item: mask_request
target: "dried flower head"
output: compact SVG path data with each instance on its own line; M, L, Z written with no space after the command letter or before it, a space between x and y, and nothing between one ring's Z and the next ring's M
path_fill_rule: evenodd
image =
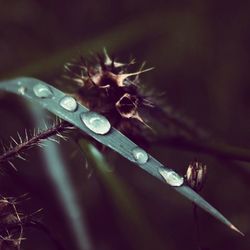
M202 163L197 161L192 161L188 166L186 173L186 180L190 187L194 189L195 191L200 192L203 187L206 179L207 167L207 166Z
M23 226L22 226L24 218L23 214L20 213L17 209L17 205L25 196L25 195L18 198L11 198L1 197L0 202L0 249L6 250L9 249L20 249L20 246L21 242L24 238L23 237Z
M134 59L128 63L123 63L117 62L109 57L105 49L104 51L104 55L98 55L95 59L95 63L88 63L82 58L79 60L65 65L66 73L67 71L66 78L74 81L79 87L76 96L79 101L90 109L105 115L110 121L112 125L126 133L129 127L131 134L131 124L133 124L132 129L142 126L147 125L140 113L142 107L153 106L153 105L149 98L143 95L141 86L139 84L139 75L144 72L151 70L152 68L143 70L143 65L139 71L130 74L128 71L129 66L134 63Z

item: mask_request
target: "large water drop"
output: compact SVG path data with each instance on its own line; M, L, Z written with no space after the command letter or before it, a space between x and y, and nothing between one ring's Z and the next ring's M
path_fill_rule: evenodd
M175 172L173 170L163 169L165 168L161 168L160 167L159 172L161 175L169 185L178 187L179 186L183 185L184 181L184 178L180 176Z
M53 94L51 90L45 85L38 83L40 84L35 85L33 88L34 93L37 97L42 98L48 98L52 96Z
M111 125L107 118L97 113L90 111L81 114L81 119L86 126L92 131L97 134L101 134L102 135L107 134L110 130L111 129Z
M66 96L62 98L59 104L62 107L68 111L74 112L77 108L78 105L76 101L73 97L69 96Z
M134 157L137 162L137 163L142 164L146 163L148 160L148 154L142 149L138 147L134 149L133 149L132 153Z

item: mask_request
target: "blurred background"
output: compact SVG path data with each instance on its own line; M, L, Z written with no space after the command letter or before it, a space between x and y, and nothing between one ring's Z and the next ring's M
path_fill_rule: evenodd
M250 128L250 59L250 24L249 19L250 1L172 1L166 0L144 1L138 0L102 1L78 0L70 1L0 0L0 79L4 80L18 76L32 76L55 85L60 77L65 63L80 55L87 57L91 56L91 52L100 52L104 46L110 53L123 61L135 56L138 67L143 60L156 69L142 76L142 84L155 90L156 93L165 93L164 97L167 103L224 142L249 150ZM112 166L112 171L100 172L90 165L86 169L86 162L73 141L61 142L62 155L67 165L66 170L71 187L75 190L75 203L80 214L68 214L59 198L54 178L46 168L39 149L30 150L27 163L16 159L15 164L19 171L8 175L2 174L0 184L2 195L15 196L28 192L31 199L22 204L23 212L28 213L44 208L38 216L65 249L96 249L100 250L135 249L169 249L173 250L188 249L198 249L191 203L177 193L114 153L105 154ZM208 178L202 196L219 210L246 234L244 238L231 231L219 222L203 211L199 211L201 243L202 249L233 249L244 250L250 249L250 202L249 198L250 176L250 164L245 162L228 161L197 152L189 152L176 148L151 145L150 152L163 163L184 175L189 161L197 158L208 165ZM35 126L28 111L20 98L0 92L0 138L5 140ZM27 239L22 244L23 249L49 250L56 249L46 234L34 229L27 229L25 235ZM78 237L74 231L75 226L73 221L78 221L83 230ZM59 171L57 179L61 179Z

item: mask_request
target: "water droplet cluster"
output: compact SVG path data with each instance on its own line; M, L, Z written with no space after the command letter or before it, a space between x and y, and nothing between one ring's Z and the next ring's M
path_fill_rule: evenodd
M107 118L95 112L89 111L81 114L80 117L85 126L93 132L97 134L103 135L108 133L111 129L111 125ZM77 110L78 104L75 99L71 96L65 96L60 100L59 104L62 108L70 112L73 112ZM42 84L38 84L33 87L33 91L35 95L36 96L40 98L49 98L53 96L53 94L51 90L48 86ZM19 90L22 91L21 94L23 90Z

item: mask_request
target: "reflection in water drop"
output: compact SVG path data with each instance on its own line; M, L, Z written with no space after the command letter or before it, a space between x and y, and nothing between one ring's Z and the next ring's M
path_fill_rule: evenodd
M37 97L42 98L48 98L52 96L53 94L51 90L45 85L38 83L40 84L35 85L33 88L34 93Z
M69 96L66 96L62 98L59 104L62 107L68 111L74 112L77 108L78 105L76 101L73 97Z
M184 182L184 178L180 176L175 172L173 170L163 169L165 168L161 168L160 167L159 172L161 175L169 185L174 186L181 186Z
M22 86L18 88L18 92L22 95L24 95L27 89L26 87Z
M101 134L102 135L106 134L110 131L111 127L111 125L107 118L97 113L89 111L81 114L81 119L86 126L93 132L97 134Z
M141 164L145 164L148 160L148 154L142 149L138 147L134 149L133 150L132 152L134 157L137 162L137 163Z

